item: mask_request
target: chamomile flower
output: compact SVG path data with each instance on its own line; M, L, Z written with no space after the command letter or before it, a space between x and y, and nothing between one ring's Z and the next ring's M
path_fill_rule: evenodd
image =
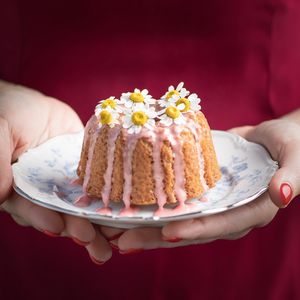
M99 101L99 102L95 109L95 115L98 116L101 112L101 111L106 109L108 108L112 110L114 110L119 113L122 113L122 110L119 105L120 105L120 100L116 99L116 98L112 96L104 100Z
M123 127L128 129L128 134L134 134L132 133L138 134L142 129L144 127L151 129L155 126L155 119L157 115L157 113L153 107L149 107L145 105L137 105L132 109L127 111L125 115L124 120Z
M99 125L100 129L103 125L107 125L112 128L117 124L119 124L119 120L118 122L119 117L119 113L113 109L112 109L109 107L107 107L107 108L100 111L97 117L98 117Z
M177 85L176 90L173 85L169 86L168 90L161 98L158 102L159 103L161 107L167 107L170 105L174 105L174 104L179 98L183 98L189 95L189 91L184 88L183 89L184 83L182 82Z
M138 88L134 89L134 92L123 93L121 97L120 102L122 105L123 103L126 108L132 108L140 104L148 105L156 103L155 102L155 101L152 97L152 96L148 94L148 90L147 89L143 89L141 92Z
M194 93L190 95L187 98L183 97L182 98L178 97L175 98L176 102L175 103L177 106L183 104L184 106L182 110L181 108L181 112L195 111L195 112L200 110L201 108L200 104L201 100L198 96L198 95Z
M178 105L170 105L158 113L159 114L158 118L160 119L160 123L161 123L166 126L170 126L171 125L174 123L177 125L183 124L185 120L184 115L183 117L182 111L184 108L184 104L182 103Z

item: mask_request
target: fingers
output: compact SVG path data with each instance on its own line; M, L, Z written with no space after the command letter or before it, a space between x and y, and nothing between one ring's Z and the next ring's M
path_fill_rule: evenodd
M101 233L105 236L108 241L112 241L117 239L124 233L125 229L114 228L110 227L102 226L98 226L99 229Z
M280 208L287 206L293 198L300 194L300 149L299 126L290 122L282 120L276 121L267 121L263 123L254 130L247 133L246 138L251 141L259 143L267 147L273 158L275 160L279 162L280 169L276 172L271 181L269 187L269 193L274 204Z
M167 242L162 239L161 228L135 228L127 231L119 238L118 242L118 246L121 254L127 254L139 252L145 250L168 247L169 246L171 247L170 243ZM178 243L176 246L180 246Z
M11 191L12 181L11 156L11 144L8 124L7 121L0 117L0 173L0 204L4 202L4 201Z
M107 241L101 234L98 230L95 230L95 239L88 245L86 247L91 259L95 264L100 265L104 264L107 261L111 258L112 254L112 250L108 242Z
M224 238L245 232L251 228L263 226L269 223L273 218L278 210L274 204L269 199L267 194L265 194L257 200L245 205L227 212L205 217L189 220L168 223L162 230L162 233L165 239L184 239L191 240L215 238L216 239Z
M89 244L94 240L96 236L96 232L92 224L86 219L80 218L73 216L64 214L63 217L64 222L65 226L64 231L62 234L64 236L68 236L73 239L74 242L82 246L85 246Z
M111 248L108 242L100 233L89 221L85 219L63 214L60 214L56 212L34 204L15 193L2 205L2 206L6 212L10 213L12 217L19 225L26 226L31 226L51 237L66 236L72 238L75 243L81 246L85 246L89 253L93 262L99 265L104 263L110 258L112 253Z
M225 236L221 237L216 237L192 239L183 239L177 238L177 239L165 237L162 233L161 228L135 228L127 231L122 234L118 241L118 247L121 254L128 254L140 252L143 250L147 250L161 248L170 248L186 246L188 245L203 244L211 242L219 238L224 239L231 240L235 240L243 237L249 233L252 229L249 229L229 234Z
M34 204L15 193L13 193L9 199L2 205L5 211L15 216L17 216L17 220L25 224L30 225L37 229L41 231L47 231L56 235L58 235L63 231L64 227L64 223L63 219L60 214L56 212Z
M22 218L18 216L12 214L11 216L14 221L19 225L25 227L26 227L31 225Z
M281 167L275 174L272 179L269 186L269 193L271 198L276 205L281 208L287 206L293 198L300 194L300 164L297 164L297 160L299 160L300 154L300 142L296 142L293 144L289 144L283 147L282 152L280 155Z
M249 131L253 129L253 126L241 126L243 127L239 127L233 128L227 131L234 134L236 134L245 138L245 137L249 132Z

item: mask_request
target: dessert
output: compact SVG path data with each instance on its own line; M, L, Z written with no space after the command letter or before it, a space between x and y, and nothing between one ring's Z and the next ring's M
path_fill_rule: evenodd
M122 94L120 100L113 97L100 101L96 107L95 112L86 125L80 161L78 166L77 173L86 195L99 198L104 202L104 207L108 207L110 202L123 202L127 209L131 204L140 205L157 204L160 208L169 203L183 204L186 200L202 196L209 188L213 187L221 175L212 140L209 126L199 104L200 100L196 94L190 94L181 83L175 88L171 85L167 92L158 100L153 99L145 89L141 91L136 89L132 92Z

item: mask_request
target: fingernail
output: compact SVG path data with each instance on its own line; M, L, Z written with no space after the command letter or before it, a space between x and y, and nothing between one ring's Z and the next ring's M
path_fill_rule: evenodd
M126 250L120 250L119 253L123 255L134 254L139 253L143 251L143 249L130 249Z
M291 186L287 183L282 183L280 187L280 192L281 200L284 205L285 206L289 204L292 198L292 194L293 194Z
M41 230L44 234L50 237L59 237L60 235L56 233L50 232L52 231L45 230Z
M102 265L106 262L98 260L94 257L91 255L90 254L90 258L94 264L95 263L97 265Z
M107 241L112 241L119 238L123 233L124 232L121 232L111 237L109 237L108 236Z
M71 237L73 241L77 244L81 246L86 246L90 244L90 242L85 242L78 239L74 237Z
M119 250L119 247L113 243L109 242L110 245L113 249L118 250Z
M182 238L172 237L164 237L163 235L162 239L167 242L174 243L179 242L183 239Z

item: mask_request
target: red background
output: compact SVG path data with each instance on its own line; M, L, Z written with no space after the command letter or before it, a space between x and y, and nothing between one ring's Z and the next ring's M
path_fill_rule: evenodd
M112 95L117 96L136 87L142 88L147 87L154 97L159 97L169 85L184 81L188 89L201 95L203 109L213 129L227 129L234 126L259 123L264 120L277 117L298 107L300 103L300 1L259 0L163 1L33 1L1 0L0 5L0 78L31 87L71 104L85 123L98 100ZM300 297L300 265L299 206L295 201L290 207L280 212L274 221L264 229L256 230L239 241L219 241L212 244L175 249L161 249L124 257L115 252L111 261L99 268L91 263L84 250L65 238L51 239L32 229L19 227L2 213L0 220L0 299L120 299L201 299L296 299Z

